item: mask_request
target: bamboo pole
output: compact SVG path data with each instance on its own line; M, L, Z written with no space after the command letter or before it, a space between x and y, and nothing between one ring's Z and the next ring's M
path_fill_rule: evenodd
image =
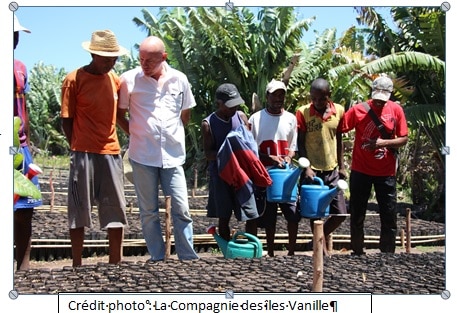
M71 248L70 239L47 238L34 238L32 241L32 249L47 248ZM411 242L415 244L430 244L444 241L445 237L444 235L432 235L428 236L411 236ZM212 235L206 234L196 234L194 237L194 244L217 244ZM108 247L108 239L84 239L84 247ZM124 239L123 242L124 247L146 247L145 240L136 238L138 239ZM282 236L275 240L275 243L280 243L288 244L288 240L285 236L288 234L281 234ZM258 236L260 241L265 244L266 243L265 234L259 234ZM349 243L349 239L333 240L333 242ZM369 240L370 243L379 243L379 235L377 239ZM299 242L302 243L307 243L310 239L304 239ZM171 236L170 242L174 243L174 236ZM334 235L335 237L339 235Z
M323 228L323 220L314 221L313 242L313 281L312 292L322 292L323 282L323 246L325 241L324 237Z
M165 260L169 259L170 258L171 250L171 198L170 196L166 196L165 201L165 244L166 242L165 249Z
M411 210L412 209L408 208L406 210L406 253L410 253L411 251Z

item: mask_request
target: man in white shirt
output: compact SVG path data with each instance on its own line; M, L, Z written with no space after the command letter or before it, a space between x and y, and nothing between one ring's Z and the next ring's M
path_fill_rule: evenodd
M143 233L152 262L164 260L165 254L165 246L162 234L159 215L159 183L165 196L171 196L171 213L174 229L175 248L179 259L184 260L197 259L198 257L193 248L193 235L192 220L189 212L188 195L185 173L182 166L186 160L185 137L184 127L190 120L190 109L196 105L187 77L181 72L170 67L166 62L167 56L164 44L159 37L149 36L140 44L139 54L141 67L128 71L121 75L121 87L119 99L119 108L123 114L118 115L119 119L118 123L126 133L130 135L129 148L129 157L132 167L134 183L139 205ZM125 117L128 110L129 116Z
M264 109L253 114L249 119L250 128L259 148L259 157L263 164L267 168L284 167L286 162L290 165L295 154L297 137L297 122L294 115L284 109L285 99L287 89L284 83L273 79L266 87L266 95L267 103ZM276 230L277 216L278 205L281 210L287 222L287 227L289 238L288 255L294 256L299 222L301 217L296 201L284 203L279 203L266 201L265 213L257 220L257 226L265 229L266 234L268 255L274 257L274 242Z

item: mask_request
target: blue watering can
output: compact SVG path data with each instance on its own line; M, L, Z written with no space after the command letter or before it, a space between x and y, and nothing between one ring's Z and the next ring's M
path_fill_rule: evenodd
M240 231L234 234L231 240L227 241L217 234L215 225L208 227L207 232L213 235L217 243L223 254L226 259L239 258L261 258L263 253L262 244L257 237L249 233L241 232Z
M320 218L325 217L329 215L329 205L338 192L340 190L344 190L348 188L347 182L343 180L339 180L336 187L330 189L329 186L325 186L321 178L315 176L313 180L319 183L318 185L314 184L307 185L307 184L302 185L300 191L300 209L302 217L311 218Z
M284 168L274 168L267 170L271 178L273 183L266 189L266 193L267 201L272 202L284 203L297 201L298 181L299 178L303 169L308 167L310 164L309 160L303 157L298 160L299 167L294 168L290 168L289 164L286 162Z

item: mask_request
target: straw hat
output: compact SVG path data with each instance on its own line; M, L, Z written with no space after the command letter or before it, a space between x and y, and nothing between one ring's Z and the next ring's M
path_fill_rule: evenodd
M112 57L124 55L129 53L129 51L117 43L117 40L113 32L109 30L99 30L92 33L92 37L90 42L88 41L82 43L83 48L91 53L102 56Z

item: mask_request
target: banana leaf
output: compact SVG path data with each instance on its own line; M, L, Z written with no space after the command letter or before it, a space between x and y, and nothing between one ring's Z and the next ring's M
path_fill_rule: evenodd
M16 153L13 157L13 164L15 169L16 169L22 164L23 160L23 155L20 153Z
M20 166L23 161L23 155L20 153L16 153L13 158L14 174L14 194L24 197L31 197L34 199L41 199L41 193L39 189L24 175L20 171L16 169ZM14 117L14 137L13 141L14 147L19 148L20 144L19 135L18 135L21 122L20 118Z
M35 185L26 177L19 171L15 169L14 170L14 194L16 194L23 197L31 197L34 199L40 199L41 197L41 193Z

